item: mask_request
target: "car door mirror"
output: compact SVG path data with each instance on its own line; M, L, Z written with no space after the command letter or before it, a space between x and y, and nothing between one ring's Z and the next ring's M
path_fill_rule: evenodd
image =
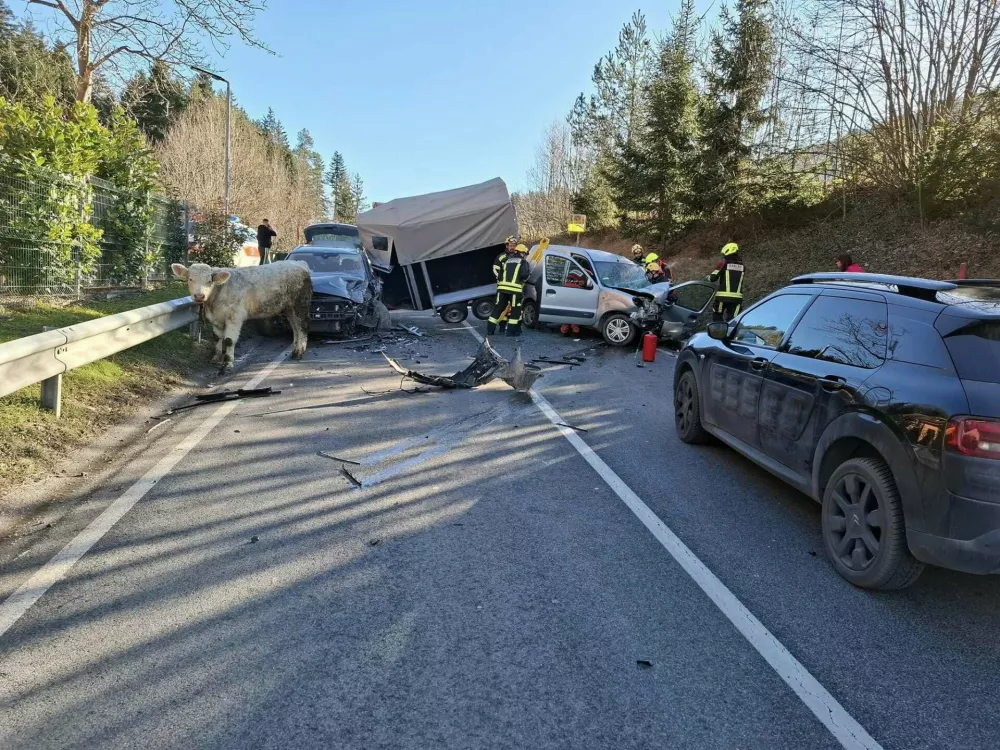
M726 341L729 337L730 327L728 323L720 321L711 322L707 327L707 332L710 338L721 341Z

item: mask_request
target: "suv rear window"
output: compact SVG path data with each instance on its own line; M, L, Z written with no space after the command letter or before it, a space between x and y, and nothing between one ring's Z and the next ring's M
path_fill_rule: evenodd
M946 336L944 340L961 379L995 383L1000 383L1000 319L999 320L975 321Z

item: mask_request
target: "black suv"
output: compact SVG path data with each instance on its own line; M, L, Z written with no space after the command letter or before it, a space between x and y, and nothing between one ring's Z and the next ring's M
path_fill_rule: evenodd
M897 589L913 584L926 563L973 573L1000 573L1000 282L974 280L949 282L871 274L814 274L801 277L748 309L731 323L714 323L690 340L679 356L674 379L676 431L683 441L696 444L714 436L822 504L822 534L827 552L838 572L853 584L868 588Z

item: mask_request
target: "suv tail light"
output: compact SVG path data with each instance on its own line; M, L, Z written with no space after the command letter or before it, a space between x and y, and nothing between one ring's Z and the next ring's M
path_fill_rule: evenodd
M1000 459L1000 420L993 420L959 417L949 421L946 432L945 441L946 450L963 455L985 458Z

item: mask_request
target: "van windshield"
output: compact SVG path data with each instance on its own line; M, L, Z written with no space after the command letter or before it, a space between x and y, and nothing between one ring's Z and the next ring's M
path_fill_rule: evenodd
M650 286L650 282L646 277L644 269L635 263L627 262L594 261L594 265L602 285L608 287L617 287L638 290Z
M1000 320L975 321L943 338L961 379L994 383L1000 383Z

